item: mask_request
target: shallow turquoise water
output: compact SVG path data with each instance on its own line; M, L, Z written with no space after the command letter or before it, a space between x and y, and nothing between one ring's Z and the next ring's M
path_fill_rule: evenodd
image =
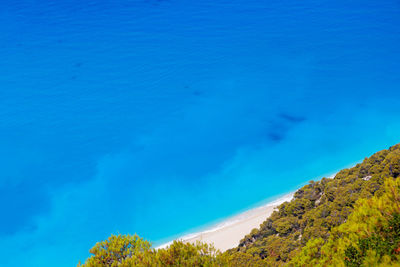
M63 1L7 1L0 10L0 157L2 169L0 177L0 201L3 214L0 224L0 254L6 266L54 266L72 266L87 257L89 248L112 233L136 233L158 244L173 237L234 214L260 202L291 191L308 181L336 171L400 141L399 81L400 75L399 1L232 1Z

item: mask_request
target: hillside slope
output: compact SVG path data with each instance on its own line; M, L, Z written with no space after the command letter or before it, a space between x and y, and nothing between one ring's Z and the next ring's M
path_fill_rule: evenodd
M92 255L83 266L277 266L400 266L400 143L388 149L378 152L351 168L342 170L332 179L324 178L319 181L313 181L298 190L291 201L283 203L260 227L244 237L237 248L221 253L217 251L211 246L199 243L195 245L176 241L168 248L155 250L150 243L135 236L112 236L107 240L96 244L90 251Z
M311 239L327 240L330 236L331 229L344 223L354 210L355 202L359 199L368 199L375 195L380 197L384 192L383 181L399 177L400 171L400 144L376 153L359 164L351 168L342 170L332 179L325 178L316 182L312 181L307 185L303 187L296 192L292 201L284 203L279 206L279 210L273 213L259 228L254 230L242 239L238 248L228 252L240 258L245 253L263 259L263 262L269 265L282 265L289 262L307 243Z

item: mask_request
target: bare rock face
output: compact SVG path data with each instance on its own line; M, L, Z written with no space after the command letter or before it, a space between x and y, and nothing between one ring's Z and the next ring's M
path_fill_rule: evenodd
M315 201L315 206L318 206L320 204L322 196L320 198Z
M368 181L369 180L373 177L371 176L365 176L367 177L363 177L362 180Z

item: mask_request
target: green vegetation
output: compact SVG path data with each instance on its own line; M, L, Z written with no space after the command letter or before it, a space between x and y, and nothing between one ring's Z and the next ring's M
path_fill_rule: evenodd
M400 144L373 155L354 167L340 171L333 179L324 178L316 182L312 181L297 191L292 201L283 203L261 226L242 239L239 246L224 253L220 253L208 245L199 243L195 245L174 242L169 248L156 250L152 249L149 243L135 236L112 236L106 241L98 243L91 250L92 255L83 266L313 266L400 266L400 177Z
M197 266L228 266L228 256L222 254L210 245L201 243L193 244L184 243L180 241L174 241L171 245L166 248L156 250L152 248L150 243L140 238L136 235L132 236L128 235L112 235L108 240L97 243L90 251L93 255L82 265L77 265L82 267L117 266L121 267L138 266L180 266L184 267Z
M294 266L311 266L309 265L321 266L400 266L400 179L393 180L389 178L385 183L385 189L383 195L379 197L375 196L370 199L361 199L357 203L354 211L345 223L333 229L327 241L320 238L314 238L308 241L306 245L299 254L295 256L292 262Z
M324 178L316 182L312 181L307 185L298 190L295 194L293 200L282 204L276 212L261 225L260 229L254 230L241 241L238 248L229 252L234 255L238 252L247 253L262 259L266 265L271 266L290 265L291 260L300 252L306 250L304 254L311 258L317 257L320 252L317 248L321 247L330 236L332 229L344 223L353 211L357 200L362 199L371 199L374 195L379 196L385 193L384 181L396 178L400 172L400 145L396 145L387 150L381 151L373 155L354 167L340 171L333 179Z

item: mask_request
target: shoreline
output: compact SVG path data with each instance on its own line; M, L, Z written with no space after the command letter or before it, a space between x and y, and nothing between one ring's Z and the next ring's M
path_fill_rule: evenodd
M287 194L260 206L255 207L222 220L221 222L206 228L202 231L191 233L175 239L180 241L194 243L198 241L214 245L214 247L222 252L239 245L240 240L246 235L250 233L252 229L259 228L261 223L265 221L270 216L277 206L287 201L289 201L293 198L294 192ZM174 241L170 241L155 248L157 249L164 248L170 245Z
M238 246L241 240L254 229L259 227L273 212L280 204L293 199L294 194L300 187L295 190L277 197L276 199L259 202L259 206L251 207L248 209L226 218L214 224L205 227L203 230L187 234L157 246L156 249L166 248L176 240L187 242L195 243L199 241L210 244L213 244L215 248L223 252L227 250ZM318 180L324 177L331 179L335 177L338 172L337 171L326 175L320 176ZM349 166L353 166L359 162L358 162Z

